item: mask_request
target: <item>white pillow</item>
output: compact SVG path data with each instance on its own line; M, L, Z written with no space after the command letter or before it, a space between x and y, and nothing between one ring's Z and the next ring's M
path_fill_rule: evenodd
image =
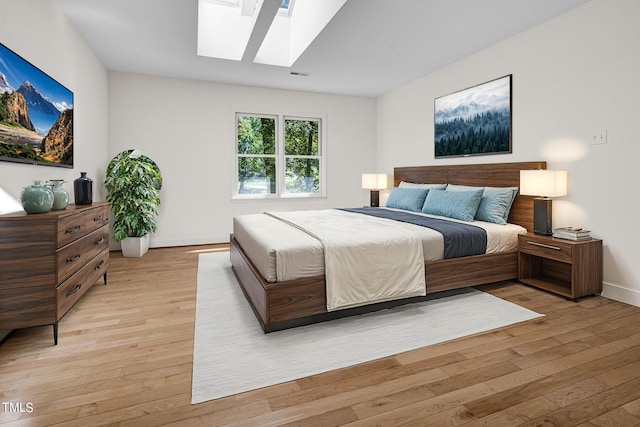
M399 185L400 188L413 188L430 189L434 189L443 190L446 188L447 184L433 184L413 183L409 182L401 181Z

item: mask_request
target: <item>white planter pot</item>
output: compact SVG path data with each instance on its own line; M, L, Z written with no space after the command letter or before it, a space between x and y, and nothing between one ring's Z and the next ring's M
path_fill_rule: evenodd
M147 234L142 237L128 237L121 241L122 253L124 257L141 257L148 251L149 247L149 235Z

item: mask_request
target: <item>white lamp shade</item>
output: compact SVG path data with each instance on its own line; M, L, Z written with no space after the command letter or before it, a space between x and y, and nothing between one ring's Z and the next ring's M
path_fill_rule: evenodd
M567 195L567 171L541 170L520 170L520 194L525 195L547 197L557 197Z
M387 175L385 174L366 173L362 175L362 188L365 189L375 190L386 189L388 184L387 183Z

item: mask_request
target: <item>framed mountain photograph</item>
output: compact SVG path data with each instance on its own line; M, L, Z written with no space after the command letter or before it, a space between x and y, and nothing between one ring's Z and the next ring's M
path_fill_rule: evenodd
M73 168L73 93L62 85L12 51L0 43L0 160L32 164Z
M435 99L434 103L435 121L435 135L434 142L436 158L511 153L512 149L511 84L512 74L450 94Z

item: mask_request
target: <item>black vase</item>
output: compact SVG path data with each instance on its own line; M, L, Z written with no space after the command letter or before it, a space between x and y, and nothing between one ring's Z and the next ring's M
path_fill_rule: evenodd
M93 181L86 176L86 172L81 172L81 176L74 180L74 187L75 205L85 205L92 204L93 192Z

